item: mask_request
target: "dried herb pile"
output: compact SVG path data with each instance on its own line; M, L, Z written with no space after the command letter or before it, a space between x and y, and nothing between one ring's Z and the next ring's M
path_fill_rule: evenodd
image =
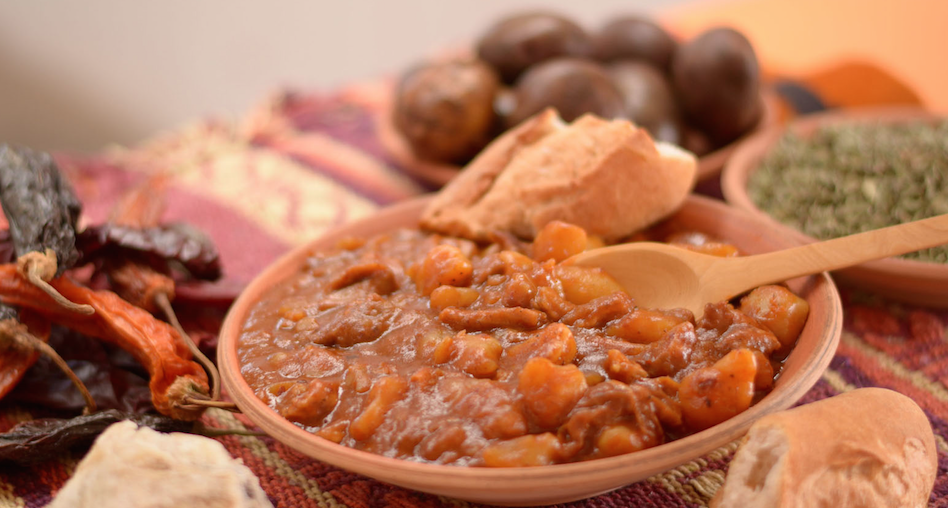
M933 123L916 122L903 124L851 123L821 127L808 137L787 133L763 160L748 182L748 192L754 203L779 221L818 239L828 239L948 213L948 120ZM908 254L903 257L929 262L948 263L948 245Z

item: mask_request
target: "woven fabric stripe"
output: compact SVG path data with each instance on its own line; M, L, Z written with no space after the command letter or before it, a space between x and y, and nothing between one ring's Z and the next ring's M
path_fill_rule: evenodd
M305 500L296 495L289 496L289 499L279 500L293 502L283 506L312 506L322 508L345 508L333 496L323 491L317 482L307 477L291 467L260 438L252 436L230 436L221 440L229 448L251 453L241 453L241 457L247 466L253 469L264 470L272 474L265 476L259 475L262 483L265 479L277 485L272 486L285 492L291 487L298 489L306 496ZM212 417L224 428L247 430L246 426L236 418L224 411L213 411Z
M246 282L277 255L333 226L372 214L380 204L403 199L427 191L388 157L376 136L377 118L386 111L390 82L363 83L331 94L280 93L259 106L242 123L195 122L130 149L113 149L89 158L65 158L68 173L82 199L90 203L86 210L89 221L103 219L118 196L157 170L167 171L175 177L170 185L168 217L197 221L221 246L223 256L246 256L227 266L229 277ZM948 337L948 312L887 302L882 296L842 287L846 320L844 337L829 369L798 404L808 403L865 386L880 386L894 389L915 399L931 419L939 451L939 472L930 506L948 506ZM231 436L219 438L233 456L242 460L258 477L276 507L367 508L371 507L480 508L473 503L404 490L314 460L269 437ZM590 499L559 505L565 508L622 507L703 507L721 485L738 444L734 442L701 458L648 479ZM73 471L77 458L69 455L30 467L0 466L0 506L44 507ZM244 416L214 410L203 419L210 427L256 430ZM35 416L31 411L7 405L0 410L0 430ZM259 247L248 255L247 243Z

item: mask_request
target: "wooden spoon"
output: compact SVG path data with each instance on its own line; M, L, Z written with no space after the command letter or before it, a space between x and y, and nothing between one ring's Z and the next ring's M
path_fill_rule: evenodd
M948 243L948 214L921 220L773 252L742 257L720 257L694 252L680 247L654 242L635 242L586 251L567 259L565 263L579 266L600 267L618 281L639 306L647 308L687 308L697 317L703 315L705 304L727 300L746 291L762 285L779 282L801 276L853 266L869 261L902 254Z

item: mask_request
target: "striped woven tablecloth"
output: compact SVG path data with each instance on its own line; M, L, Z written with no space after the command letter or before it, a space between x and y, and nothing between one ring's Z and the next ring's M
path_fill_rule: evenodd
M387 156L377 137L376 119L384 105L388 82L353 86L332 94L279 94L237 122L201 121L158 136L132 149L115 148L88 158L58 157L85 204L85 219L93 223L104 219L117 197L158 169L171 173L166 220L186 220L208 232L221 249L226 275L222 288L239 288L281 253L333 226L374 213L380 207L433 190ZM892 388L916 400L930 418L938 444L939 473L929 506L948 506L948 347L947 312L889 302L882 296L842 288L846 320L844 335L832 364L801 404L865 386ZM308 458L267 437L232 436L219 438L229 451L251 468L276 507L464 507L472 504L397 488ZM731 444L695 461L608 494L562 506L589 507L647 506L652 507L704 507L723 481L736 444ZM66 454L35 466L0 466L0 507L39 507L48 503L71 474L80 456ZM206 425L223 428L254 428L243 416L211 409L204 418ZM0 430L32 417L32 411L5 402L0 409Z

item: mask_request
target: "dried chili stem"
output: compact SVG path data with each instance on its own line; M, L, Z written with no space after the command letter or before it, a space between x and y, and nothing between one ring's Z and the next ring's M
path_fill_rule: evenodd
M27 278L29 281L47 294L60 306L70 311L85 315L90 315L94 313L94 309L88 305L84 305L76 304L66 299L44 280L40 278L34 273L28 271Z
M96 404L89 390L61 356L49 345L25 330L24 325L12 320L0 321L0 336L19 347L36 351L46 356L65 374L81 393L86 405L83 414L87 415L96 412Z
M47 282L54 277L57 270L57 261L55 253L52 249L47 249L45 253L31 252L20 256L17 260L17 270L34 285L48 295L60 306L70 311L85 315L90 315L95 313L93 306L82 304L77 304L67 299Z
M219 400L214 400L196 397L192 396L188 396L183 399L184 404L179 405L180 408L187 409L214 408L234 412L241 412L235 403Z
M187 347L196 361L201 365L208 374L211 396L214 401L219 401L221 392L221 386L219 372L216 366L197 346L191 338L189 334L184 330L176 316L167 294L163 292L157 292L154 297L154 301L157 306L164 314L169 323L181 337Z

